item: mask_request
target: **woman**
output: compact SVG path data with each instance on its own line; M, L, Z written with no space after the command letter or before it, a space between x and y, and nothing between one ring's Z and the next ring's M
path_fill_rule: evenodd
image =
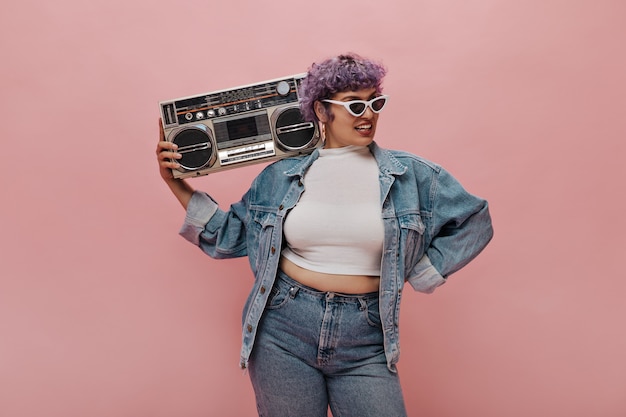
M429 293L471 260L487 245L493 235L487 202L466 192L452 176L435 164L408 153L381 149L374 141L378 119L389 98L381 93L385 67L355 54L346 54L312 65L300 89L302 117L321 124L325 146L309 155L289 158L273 163L262 171L240 201L224 211L205 193L194 191L186 181L172 178L171 169L178 168L176 146L161 137L157 149L161 175L187 212L181 234L213 258L248 257L256 280L244 308L241 366L249 369L260 416L326 416L329 405L334 416L406 416L396 365L399 357L398 321L401 292L406 281L417 291Z

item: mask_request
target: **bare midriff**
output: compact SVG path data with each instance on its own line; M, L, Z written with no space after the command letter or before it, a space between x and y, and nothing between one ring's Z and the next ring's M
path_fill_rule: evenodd
M293 279L304 285L323 292L333 292L347 294L362 294L366 293L377 292L379 288L379 276L330 274L312 271L299 266L282 256L279 264L283 272Z

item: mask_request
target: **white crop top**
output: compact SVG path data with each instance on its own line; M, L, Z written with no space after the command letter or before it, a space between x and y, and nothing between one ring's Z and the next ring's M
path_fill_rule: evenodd
M287 245L281 254L300 267L313 271L332 274L380 276L384 232L381 212L379 174L377 163L367 147L351 145L342 148L320 149L320 156L312 165L304 176L304 184L305 190L296 206L290 211L285 220L284 233Z

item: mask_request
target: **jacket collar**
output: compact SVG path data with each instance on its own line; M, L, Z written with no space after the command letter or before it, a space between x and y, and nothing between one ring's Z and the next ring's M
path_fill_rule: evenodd
M303 178L304 174L307 170L312 164L319 156L319 148L316 148L311 154L299 160L296 164L283 173L287 176L290 177L296 176L302 178Z
M375 158L378 164L380 170L383 174L390 175L401 175L405 173L408 168L403 164L387 149L382 148L378 146L376 142L372 142L369 146L371 152Z

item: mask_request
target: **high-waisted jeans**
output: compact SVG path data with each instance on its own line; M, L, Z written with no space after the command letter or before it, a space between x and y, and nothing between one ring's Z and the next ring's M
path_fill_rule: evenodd
M378 293L348 295L330 292L321 292L296 282L281 271L271 292L259 329L249 364L250 377L255 391L258 411L260 417L326 417L329 405L334 417L400 417L406 415L398 374L390 371L387 366L383 345L383 339L378 306Z

